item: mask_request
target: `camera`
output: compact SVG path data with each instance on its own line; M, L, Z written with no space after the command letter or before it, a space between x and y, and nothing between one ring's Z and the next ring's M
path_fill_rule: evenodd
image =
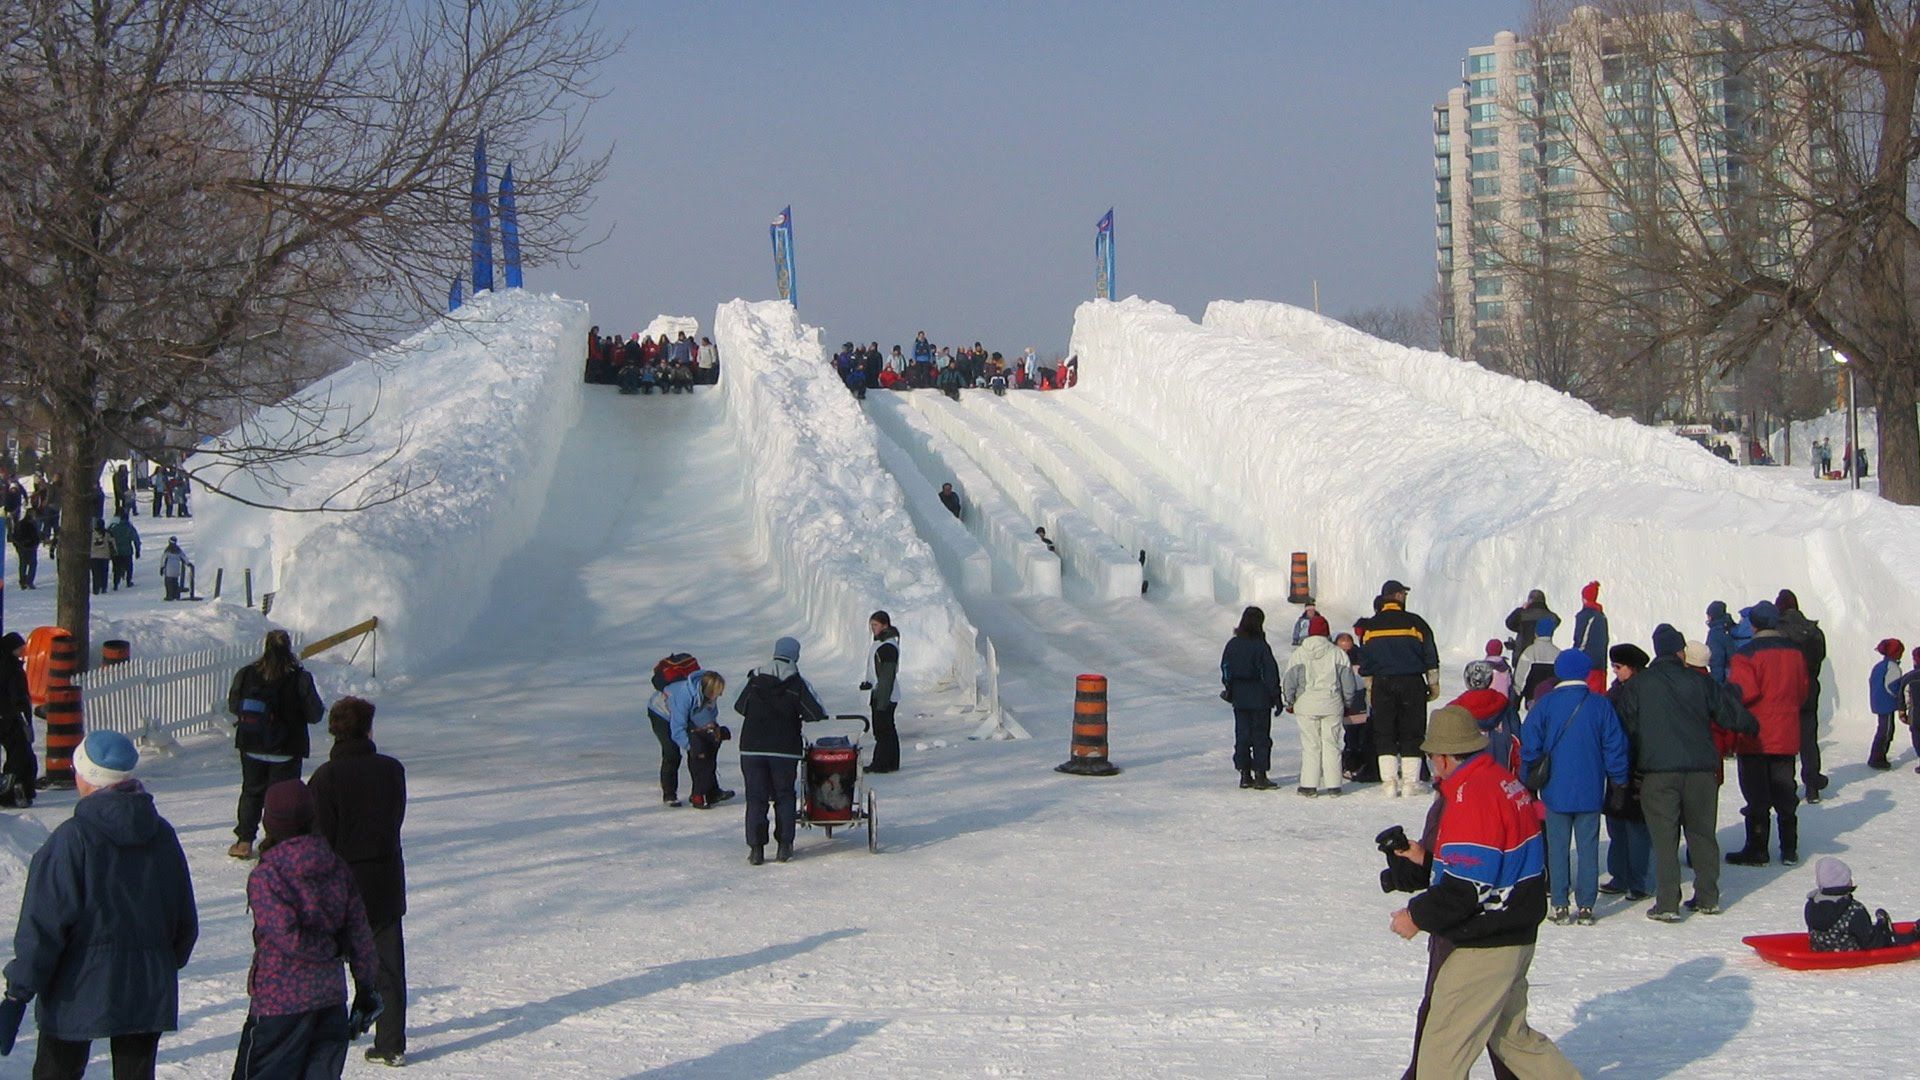
M1376 845L1383 856L1391 857L1405 851L1412 845L1403 827L1396 824L1378 833L1375 838Z

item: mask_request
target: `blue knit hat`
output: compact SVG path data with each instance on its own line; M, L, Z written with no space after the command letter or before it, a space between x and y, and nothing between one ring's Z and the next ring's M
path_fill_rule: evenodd
M1653 655L1657 657L1668 657L1681 653L1687 644L1684 635L1670 624L1662 623L1654 629L1652 637Z
M1770 630L1777 627L1779 618L1777 609L1772 602L1763 600L1748 610L1748 620L1756 630Z
M801 644L797 639L790 636L783 636L776 641L773 652L774 658L797 662L801 652Z
M139 754L132 741L121 733L105 730L90 732L73 755L73 764L76 774L93 787L108 787L129 778L137 765Z
M1551 638L1559 626L1559 620L1555 617L1550 615L1541 617L1535 624L1536 634L1538 638Z
M1709 604L1706 610L1706 615L1709 620L1716 623L1726 618L1728 611L1726 603L1721 600L1715 600Z
M1584 651L1577 649L1567 649L1560 652L1554 663L1554 672L1557 680L1562 681L1585 680L1593 668L1592 660Z

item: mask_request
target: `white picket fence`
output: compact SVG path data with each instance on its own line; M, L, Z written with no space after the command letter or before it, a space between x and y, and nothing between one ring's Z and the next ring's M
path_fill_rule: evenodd
M150 731L175 737L214 729L227 723L226 696L235 671L259 657L258 646L236 646L151 658L136 658L117 665L97 667L79 675L86 730L112 730L132 736ZM294 640L296 653L303 643Z

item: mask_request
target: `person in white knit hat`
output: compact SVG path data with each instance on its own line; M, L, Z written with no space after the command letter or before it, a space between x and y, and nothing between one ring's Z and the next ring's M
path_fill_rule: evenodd
M198 936L197 912L188 866L174 829L158 813L152 797L133 776L140 756L129 738L116 732L89 733L72 756L80 798L70 819L57 827L31 859L14 941L14 958L5 967L5 995L0 1000L0 1055L11 1050L28 1003L38 997L35 1076L79 1076L84 1071L93 1039L110 1039L115 1077L153 1077L160 1033L178 1029L178 970L186 965Z

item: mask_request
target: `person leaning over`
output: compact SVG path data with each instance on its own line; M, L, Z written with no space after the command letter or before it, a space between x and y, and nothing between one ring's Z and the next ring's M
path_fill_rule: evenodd
M1523 785L1485 753L1489 741L1466 710L1451 706L1437 710L1422 746L1445 804L1436 832L1437 849L1430 853L1415 843L1403 851L1408 862L1429 865L1432 883L1392 916L1392 931L1409 941L1422 931L1445 938L1454 948L1434 975L1428 1012L1417 1036L1415 1069L1421 1080L1464 1079L1484 1049L1493 1052L1516 1077L1558 1080L1580 1076L1552 1041L1527 1024L1527 977L1546 903L1543 838L1536 804Z

